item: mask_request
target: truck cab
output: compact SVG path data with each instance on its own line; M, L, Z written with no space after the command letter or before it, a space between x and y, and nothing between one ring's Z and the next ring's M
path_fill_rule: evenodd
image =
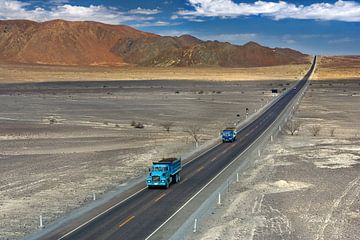
M150 172L146 180L146 181L148 188L159 187L168 188L171 183L176 183L180 181L181 162L181 158L166 158L157 162L153 162Z
M222 137L222 141L225 142L234 142L236 140L237 132L236 128L230 127L232 128L227 128L223 130L221 135Z

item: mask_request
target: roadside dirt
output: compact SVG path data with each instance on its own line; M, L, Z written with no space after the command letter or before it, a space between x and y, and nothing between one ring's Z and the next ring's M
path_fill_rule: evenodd
M359 239L360 231L360 197L360 126L358 120L360 116L360 81L313 81L293 119L301 124L298 134L292 136L285 132L279 135L275 143L267 146L264 155L256 160L251 168L242 175L239 183L233 182L230 186L230 191L226 194L224 204L215 208L211 215L198 224L199 228L198 232L191 234L188 239L212 239L314 239L318 240L337 239ZM320 130L317 136L313 136L312 126L319 126Z

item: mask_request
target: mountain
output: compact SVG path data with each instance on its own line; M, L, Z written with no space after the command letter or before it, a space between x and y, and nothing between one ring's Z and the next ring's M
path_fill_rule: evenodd
M242 46L216 41L203 41L190 35L185 35L178 37L159 36L155 34L143 32L124 25L115 26L96 22L72 22L60 20L55 20L41 23L23 20L11 20L9 21L0 21L0 61L19 63L51 64L56 65L122 65L127 64L143 66L157 66L161 67L178 66L206 66L239 67L266 66L309 62L305 55L292 49L270 48L262 46L252 41Z
M126 62L143 66L159 66L163 67L172 66L208 66L237 67L270 66L287 64L304 63L308 62L307 56L295 50L278 48L274 49L262 46L254 42L250 42L242 46L235 45L216 41L203 41L187 35L179 37L170 37L142 38L134 39L128 38L119 40L112 49L113 52L123 57Z
M123 59L110 51L113 45L122 38L127 37L135 38L153 37L158 35L142 32L127 26L117 26L104 24L96 22L72 22L60 20L56 20L40 23L23 20L11 20L9 21L0 21L0 59L7 62L26 63L51 64L68 65L99 65L103 64L112 65L119 65L124 63Z

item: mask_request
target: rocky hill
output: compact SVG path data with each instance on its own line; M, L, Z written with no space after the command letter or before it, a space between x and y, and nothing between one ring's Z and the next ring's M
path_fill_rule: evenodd
M72 22L60 20L56 20L40 23L22 20L13 20L11 21L0 21L0 59L4 61L11 62L68 65L117 65L125 63L121 57L109 51L121 38L128 37L134 38L153 37L158 35L142 32L127 26L117 26L104 24L96 22Z
M0 21L0 61L18 63L61 65L122 65L127 64L143 66L158 66L162 67L177 66L211 66L234 67L269 66L296 63L303 63L308 61L305 55L292 49L270 48L251 42L241 46L215 41L203 41L192 36L188 35L177 37L160 36L155 34L143 32L124 25L117 26L94 22L73 22L58 20L39 23L25 20L12 20L10 21Z

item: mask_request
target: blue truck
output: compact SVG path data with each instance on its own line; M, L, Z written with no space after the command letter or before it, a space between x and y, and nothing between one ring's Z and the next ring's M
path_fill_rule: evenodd
M153 162L150 172L146 180L146 181L148 188L159 187L168 188L171 183L176 183L180 181L180 172L182 168L181 162L181 158L165 158L157 162Z
M237 133L236 128L232 127L231 127L224 129L222 132L221 137L222 135L222 140L224 143L227 142L234 142L236 139Z

